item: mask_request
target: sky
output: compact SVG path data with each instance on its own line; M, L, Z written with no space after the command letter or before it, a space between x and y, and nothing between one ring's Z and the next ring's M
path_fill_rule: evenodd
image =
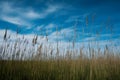
M33 35L44 36L48 35L49 41L54 42L57 40L59 41L66 42L70 41L81 42L88 42L94 40L101 42L102 42L102 44L106 43L106 41L111 40L115 42L120 43L119 41L120 37L120 1L118 0L0 0L0 37L1 41L4 34L4 30L7 29L9 33L9 35L15 34L16 30L18 30L20 36L25 35L26 35L28 39L32 39Z

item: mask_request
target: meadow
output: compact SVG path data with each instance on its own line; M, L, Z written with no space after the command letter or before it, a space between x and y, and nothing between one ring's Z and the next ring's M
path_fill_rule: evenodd
M59 42L56 43L56 45L55 49L51 49L50 45L39 44L38 46L37 41L38 37L37 35L32 39L32 43L31 48L27 48L26 45L30 46L27 40L28 39L24 39L24 35L22 38L15 38L17 39L13 42L10 41L10 36L8 36L8 33L6 28L4 35L3 36L3 42L1 46L0 47L0 80L120 80L120 56L119 47L117 50L116 46L112 46L105 45L104 47L100 48L101 47L96 48L89 46L84 50L83 47L80 47L80 48L76 50L74 47L75 47L75 42L73 41L71 45L72 45L72 49L69 49L65 51L61 52L59 51L62 49L59 49ZM50 40L46 37L48 36L44 37L48 40ZM61 56L60 54L65 54ZM18 33L17 31L16 36ZM88 52L85 51L86 49ZM26 52L27 54L27 55L25 54ZM37 44L37 48L36 46Z

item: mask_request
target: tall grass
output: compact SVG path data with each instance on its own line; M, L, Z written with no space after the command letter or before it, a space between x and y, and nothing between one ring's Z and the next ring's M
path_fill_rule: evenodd
M68 49L66 49L64 50L59 48L59 45L62 43L57 40L55 48L53 48L53 44L49 44L49 40L47 32L45 38L46 38L46 42L47 44L42 43L38 44L38 40L39 36L37 35L33 37L32 41L32 45L30 45L29 41L23 37L21 38L17 38L17 36L14 42L11 42L10 40L10 36L8 36L8 33L6 28L5 33L3 36L3 42L1 46L0 47L0 80L120 80L120 54L119 50L115 49L116 47L112 48L112 46L109 46L107 45L101 48L102 47L96 46L99 48L94 48L91 43L88 46L88 48L85 48L84 45L78 49L77 49L74 47L78 44L75 45L76 35L77 37L76 29L77 23L74 28L74 34L73 39L71 44L69 41L69 44ZM88 15L86 18L86 26L88 26ZM72 49L70 48L70 44L72 45ZM58 36L58 32L56 35ZM58 31L57 27L56 30Z

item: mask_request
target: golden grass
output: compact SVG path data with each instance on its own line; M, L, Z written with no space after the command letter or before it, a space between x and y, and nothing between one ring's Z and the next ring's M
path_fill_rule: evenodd
M16 42L14 44L10 44L10 42L8 41L10 37L8 38L7 34L7 30L6 28L5 33L3 38L4 42L0 47L0 80L120 80L120 52L114 52L114 50L108 49L110 48L106 45L102 51L101 48L95 49L90 46L87 48L88 52L86 56L86 52L82 49L84 49L84 46L79 49L79 51L75 49L75 42L77 34L75 28L74 31L74 37L72 41L72 46L73 50L69 49L65 52L61 53L59 47L59 42L57 39L56 48L56 52L53 51L55 50L50 48L52 47L48 45L44 46L44 44L41 44L37 46L37 51L35 51L35 47L38 42L37 43L38 37L38 35L33 37L32 44L32 48L28 49L28 52L27 51L27 47L24 46L28 45L28 41L25 39L24 41L24 35L22 39L23 40L24 47L23 45L21 49L19 44L23 44L19 41L21 40L14 41ZM88 26L88 15L86 18L86 26ZM45 43L48 43L48 35L46 31L46 38L47 42ZM25 53L28 53L27 57L26 58ZM60 56L60 54L65 54L62 56ZM76 24L74 28L77 26ZM78 55L76 58L76 54ZM58 31L57 27L56 30ZM59 33L55 34L58 35L58 34ZM11 57L10 55L11 53Z
M68 60L49 60L31 61L0 61L0 79L3 80L37 80L120 80L120 59L115 58L115 59L110 58L108 59L102 58L104 59L98 58L96 59L86 59Z

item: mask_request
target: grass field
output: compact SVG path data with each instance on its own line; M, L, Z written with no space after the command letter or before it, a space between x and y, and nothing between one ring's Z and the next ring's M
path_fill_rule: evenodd
M85 50L89 52L83 52L85 51L82 46L79 50L77 50L75 48L75 44L73 41L72 45L73 45L72 49L67 49L69 50L65 51L64 55L60 56L61 53L60 50L58 42L56 43L57 45L53 50L49 45L44 46L44 44L37 45L37 47L35 46L37 43L38 36L35 36L32 41L32 48L27 48L26 45L30 46L28 42L24 38L15 40L12 44L10 41L10 37L7 37L8 33L6 28L5 32L2 45L0 45L0 80L120 80L120 55L119 48L116 48L116 46L107 46L100 48L98 45L98 48L94 48L93 46L90 46ZM50 42L46 42L47 44ZM53 51L56 50L56 52ZM27 55L24 54L27 53ZM77 54L77 58L76 56Z
M111 58L113 57L107 58L105 58L101 57L103 58L93 59L86 59L68 60L56 60L34 61L0 61L0 79L3 80L120 80L120 59L118 58Z

